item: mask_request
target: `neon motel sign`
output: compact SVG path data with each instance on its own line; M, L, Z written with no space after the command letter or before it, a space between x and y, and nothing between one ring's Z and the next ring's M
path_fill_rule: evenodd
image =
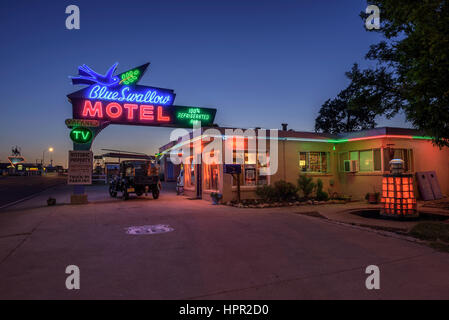
M134 102L154 104L167 105L171 105L174 98L173 94L167 93L162 93L155 89L147 89L142 92L136 92L132 91L130 87L125 87L120 90L111 90L106 86L95 85L89 92L88 97L90 99L94 99L114 101L125 102Z
M115 76L114 73L118 64L113 65L104 75L97 73L85 65L78 67L79 75L72 78L72 84L85 84L90 86L68 95L69 100L72 104L73 110L73 119L88 120L97 120L104 123L117 124L182 127L191 127L194 119L200 121L203 126L212 125L216 114L216 109L177 106L173 105L176 96L173 90L169 89L137 85L150 63L143 65L124 72Z

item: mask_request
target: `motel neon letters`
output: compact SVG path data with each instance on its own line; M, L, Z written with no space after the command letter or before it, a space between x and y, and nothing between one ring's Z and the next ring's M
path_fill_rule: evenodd
M107 103L99 101L84 100L81 115L83 119L113 120L122 119L126 122L132 122L130 123L149 121L167 123L171 122L171 116L167 114L162 106L138 104L111 102Z

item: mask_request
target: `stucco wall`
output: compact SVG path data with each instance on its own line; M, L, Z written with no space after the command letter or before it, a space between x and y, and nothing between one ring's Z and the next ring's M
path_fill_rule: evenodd
M388 147L400 149L409 149L413 150L412 162L413 164L412 173L423 171L436 171L443 194L449 195L449 148L440 149L432 145L431 141L427 140L409 139L385 138L383 139L375 139L349 142L337 144L337 152L354 151ZM346 173L340 172L337 167L336 174L341 192L345 194L350 195L355 199L363 199L367 192L378 192L381 190L382 174L390 172L368 173L359 172L355 173ZM384 168L383 157L382 152L382 168Z
M447 147L440 150L438 147L433 146L431 142L422 140L423 141L417 141L416 140L414 156L415 170L416 172L423 171L431 171L435 170L437 175L442 192L445 195L449 195L449 148Z
M382 177L383 171L377 172L367 172L347 173L339 171L339 153L344 152L365 150L388 147L413 150L413 173L420 171L436 171L443 194L449 195L449 148L440 149L427 140L388 138L382 138L339 143L335 144L319 142L287 141L279 141L278 150L278 171L269 178L270 183L283 179L296 185L300 173L299 160L299 151L329 152L330 156L329 173L320 173L307 174L314 178L315 183L319 177L323 182L324 191L331 193L336 192L340 194L349 195L354 199L363 199L368 192L379 192L381 188ZM237 199L237 190L232 185L231 175L223 173L223 165L220 165L219 190L223 195L223 202ZM255 193L256 187L241 186L241 199L250 199L257 198ZM203 198L209 200L210 196L208 191L203 190ZM382 151L382 170L384 167ZM203 187L205 184L203 173Z

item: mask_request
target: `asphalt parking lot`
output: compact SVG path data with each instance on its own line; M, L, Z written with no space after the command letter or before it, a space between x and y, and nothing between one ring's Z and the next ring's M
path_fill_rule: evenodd
M70 187L60 186L37 197L0 212L0 299L286 299L430 299L449 298L449 255L419 244L295 213L295 208L247 209L213 205L203 200L189 200L168 190L163 192L157 201L149 197L124 201L106 197L106 187L89 187L90 204L74 206L67 204L70 193ZM161 224L174 229L168 233L131 235L126 233L128 227ZM68 290L65 285L66 278L65 269L69 264L80 267L80 290ZM367 290L365 268L370 265L377 265L380 269L380 290ZM43 204L50 194L58 200L58 205L49 208Z
M51 176L47 175L45 176L0 176L0 208L21 199L31 196L36 193L41 192L51 187L65 183L67 179L66 177L62 177L55 175Z

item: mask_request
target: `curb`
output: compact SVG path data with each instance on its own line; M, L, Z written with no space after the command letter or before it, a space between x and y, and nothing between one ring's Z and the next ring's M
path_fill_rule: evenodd
M56 187L64 184L65 183L60 183L58 184L57 184L42 190L38 192L23 198L7 204L0 206L0 210L2 210L20 203L31 199L47 191Z

